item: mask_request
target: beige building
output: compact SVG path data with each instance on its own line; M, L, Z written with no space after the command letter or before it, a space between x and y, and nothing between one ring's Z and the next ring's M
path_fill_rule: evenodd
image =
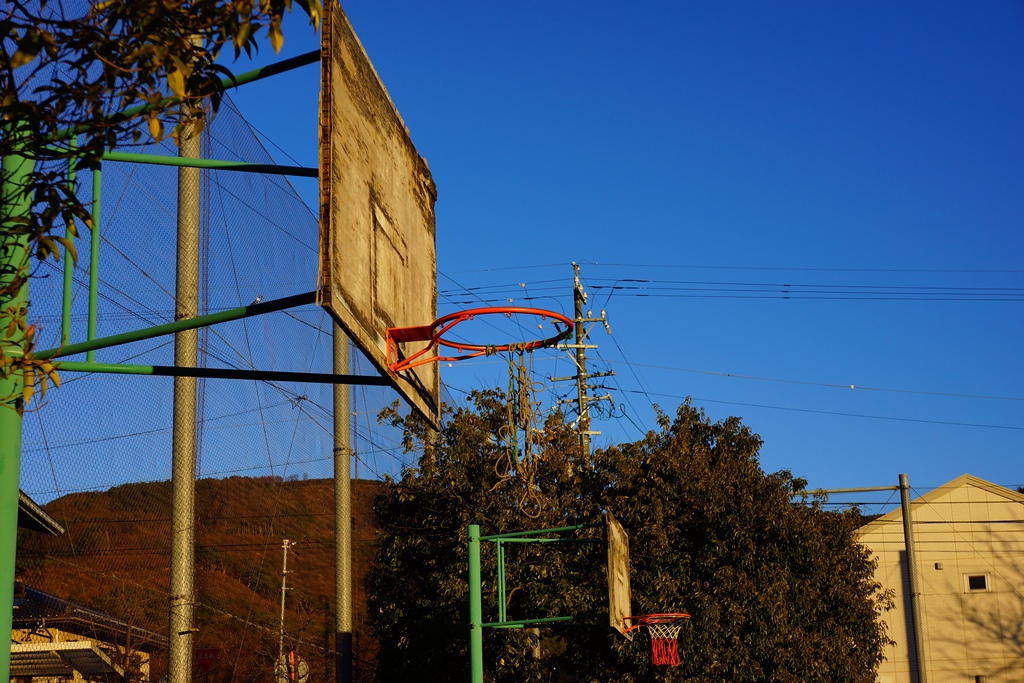
M966 474L914 500L912 506L919 583L924 665L928 683L1024 683L1024 495ZM888 647L878 673L878 683L917 683L917 668L902 515L900 508L862 527L859 538L878 561L876 577L884 588L894 590L895 608L884 615L890 637L896 643Z

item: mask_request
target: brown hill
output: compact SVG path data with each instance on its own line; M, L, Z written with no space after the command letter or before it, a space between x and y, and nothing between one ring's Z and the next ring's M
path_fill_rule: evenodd
M196 500L196 648L218 648L220 653L206 683L269 681L278 650L282 541L287 538L297 544L289 553L285 629L287 650L293 650L310 664L310 681L334 680L334 562L333 481L234 477L198 480ZM161 633L166 633L169 583L170 485L169 481L120 485L107 491L69 494L44 506L68 531L57 538L23 530L18 539L18 578L29 585ZM353 482L353 599L357 681L372 681L376 648L368 632L363 581L374 552L376 524L371 505L385 483L360 479ZM166 653L154 655L151 677L157 681L166 671Z

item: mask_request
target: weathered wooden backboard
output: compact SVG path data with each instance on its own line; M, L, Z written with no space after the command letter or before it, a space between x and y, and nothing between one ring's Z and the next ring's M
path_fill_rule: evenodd
M632 634L625 631L625 627L630 625L623 621L632 615L629 563L628 536L625 530L609 510L606 515L607 565L610 625L628 638L632 639Z
M425 159L419 155L402 119L338 2L327 2L322 30L320 141L320 245L319 300L383 374L388 377L407 402L433 424L438 424L439 382L437 365L432 363L396 375L387 369L386 328L429 325L436 317L435 185ZM407 345L403 351L410 354L423 346Z

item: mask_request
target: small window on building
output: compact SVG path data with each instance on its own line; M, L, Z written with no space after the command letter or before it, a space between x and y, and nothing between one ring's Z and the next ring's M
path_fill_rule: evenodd
M988 581L988 576L985 574L966 575L966 587L968 591L972 592L989 590Z

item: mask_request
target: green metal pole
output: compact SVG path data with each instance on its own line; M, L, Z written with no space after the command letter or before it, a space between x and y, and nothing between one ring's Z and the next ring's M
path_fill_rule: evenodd
M116 364L61 361L57 366L59 371L111 374L188 377L215 379L251 380L273 382L298 382L340 385L391 386L391 379L377 375L359 375L260 370L251 370L228 368L161 366L128 364Z
M506 618L506 593L505 574L504 547L502 542L499 538L496 542L497 569L498 611L498 622L504 622Z
M90 250L90 265L89 284L87 340L92 341L96 339L99 254L101 215L101 192L102 178L101 165L97 164L92 173L92 220ZM87 362L93 362L95 358L95 350L90 350L86 356Z
M313 51L263 67L228 78L222 79L221 86L225 89L232 88L254 82L310 64L318 62L320 58L320 49ZM167 109L179 102L178 98L166 98L158 102L141 105L123 111L108 118L108 122L115 122L124 121L151 111ZM52 142L57 142L76 135L90 132L89 126L81 125L58 131L48 140Z
M591 614L560 616L556 617L540 618L506 621L483 623L483 628L522 628L547 624L562 623L601 618L607 619L607 613L589 613Z
M208 159L200 159L176 157L153 154L121 152L105 152L102 160L168 166L197 168L228 171L238 171L250 173L294 176L315 178L319 177L319 169L296 166L291 166Z
M70 324L73 294L72 289L74 264L65 251L64 260L62 310L61 337L61 345L66 345L70 338ZM77 147L77 138L72 137L69 143L69 150L72 154L68 161L68 184L72 194L76 194L76 173L77 159L73 154ZM72 217L65 229L65 237L69 240L74 240Z
M0 633L11 633L12 621L21 451L23 370L19 369L0 374ZM0 329L5 329L28 305L29 240L25 233L18 234L21 226L16 220L27 216L31 209L31 196L27 189L28 179L35 167L31 159L15 154L3 157L0 181L0 299ZM23 329L16 327L10 336L0 333L0 348L10 361L24 356L25 334ZM0 681L9 681L10 647L0 647ZM9 138L22 134L14 126L8 125L3 134Z
M481 541L494 541L499 539L504 540L534 536L552 533L558 533L583 529L592 528L604 527L605 523L601 522L549 528L545 529L496 534L481 537Z
M482 607L481 609L482 594L480 560L480 530L479 525L471 524L468 528L468 567L470 626L470 649L471 683L483 683Z
M316 303L316 292L306 293L228 310L197 317L177 320L174 322L69 345L45 350L32 354L35 359L46 359L70 356L85 352L153 338L159 336L254 316L309 304Z

